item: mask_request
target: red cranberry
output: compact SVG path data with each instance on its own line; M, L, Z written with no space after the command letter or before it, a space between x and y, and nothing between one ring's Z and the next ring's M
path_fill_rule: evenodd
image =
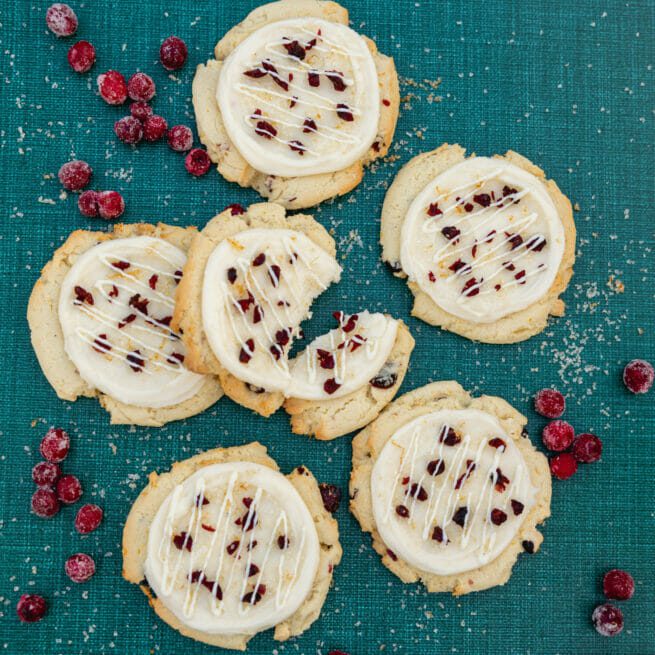
M592 615L592 621L597 632L603 636L608 637L612 637L620 633L623 629L623 615L620 609L608 603L596 607Z
M191 174L195 176L201 176L207 173L211 165L211 161L206 151L200 148L194 148L185 156L185 169Z
M40 621L46 613L47 609L47 604L45 600L42 596L34 594L23 594L20 598L17 604L16 611L21 622L32 623Z
M66 4L62 3L54 3L46 10L46 23L49 30L59 37L66 37L71 36L76 32L78 25L78 20L76 15L72 8Z
M153 114L153 110L151 106L146 102L135 101L130 104L130 114L142 122L145 122L146 119Z
M131 116L125 116L114 123L114 130L117 137L123 142L129 144L135 144L142 140L143 134L143 125L138 119Z
M89 41L81 40L73 45L69 50L67 56L68 61L72 69L78 73L86 73L91 69L95 62L96 58L96 54L94 46Z
M73 504L82 496L82 487L80 482L76 476L72 475L65 475L58 480L56 487L57 496L59 500L65 504Z
M577 461L571 453L565 452L567 453L562 453L554 457L550 460L550 469L552 474L557 478L561 480L567 479L573 476L577 470Z
M70 556L65 563L65 571L68 576L73 582L80 583L87 581L95 574L96 566L94 560L88 555L84 553L77 553Z
M147 116L144 122L144 137L147 142L154 142L160 140L165 135L168 128L167 121L162 117L158 115Z
M125 207L124 201L120 193L116 191L103 191L98 193L98 209L100 217L101 217L107 220L114 220L123 214Z
M653 384L655 373L653 366L647 361L639 359L635 359L628 363L624 369L623 374L623 380L626 387L634 394L642 394L647 392Z
M596 436L589 433L584 433L577 436L573 442L572 453L578 462L587 463L597 462L600 458L602 453L602 441Z
M174 151L183 152L190 150L193 144L193 135L190 128L184 125L175 125L168 131L167 138L169 145Z
M97 529L101 522L103 517L103 509L94 504L85 504L79 509L75 519L75 528L79 534L87 534Z
M343 651L337 650L333 650L328 653L328 655L349 655L349 654Z
M535 410L542 416L553 419L558 418L565 412L565 398L560 392L552 389L542 389L535 395L534 400Z
M336 512L340 504L341 498L341 491L336 485L321 483L319 487L324 507L328 512L332 513Z
M31 509L36 515L42 518L49 518L57 514L60 508L55 492L48 488L39 488L34 493L31 500Z
M100 95L109 105L119 105L124 103L127 97L127 85L125 79L122 74L117 71L110 70L105 73L99 75L97 79L97 83Z
M127 89L129 97L133 100L138 101L147 102L153 98L156 92L156 87L152 78L148 75L139 71L131 76L127 84Z
M89 190L82 192L78 198L78 207L81 214L87 217L97 217L99 208L98 203L98 199L99 195L97 191Z
M630 574L625 571L617 569L614 569L607 572L603 579L603 592L608 599L625 600L632 598L635 588L634 580Z
M35 465L32 470L32 478L35 483L40 486L50 486L54 485L61 475L61 470L57 463L42 461Z
M160 50L160 59L163 66L168 70L177 70L183 67L187 58L187 46L183 40L176 36L172 36L165 39L161 45Z
M59 463L67 457L70 447L70 440L68 435L62 428L50 428L42 439L39 449L42 456L47 460L54 463Z
M563 451L567 449L571 446L575 435L573 427L565 421L557 420L549 423L545 426L542 432L542 439L544 444L549 450L558 451Z
M74 191L80 190L89 184L92 174L92 169L86 161L78 160L74 160L66 163L61 166L58 173L58 178L61 183L67 190Z

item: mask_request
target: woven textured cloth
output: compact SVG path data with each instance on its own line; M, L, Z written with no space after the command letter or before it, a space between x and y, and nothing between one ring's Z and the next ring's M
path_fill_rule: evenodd
M401 80L401 113L389 161L375 165L355 192L315 209L314 216L333 232L344 268L343 280L318 299L308 337L326 331L334 309L387 311L406 320L417 342L403 392L439 379L456 379L471 391L502 396L528 416L530 433L537 442L544 421L532 411L531 395L542 386L556 386L567 394L566 418L580 431L595 431L605 442L602 462L581 467L574 479L554 483L552 514L544 528L545 542L539 555L521 557L507 586L460 598L428 594L419 585L404 585L383 567L344 502L337 512L345 554L320 619L301 637L279 645L268 632L252 640L252 654L324 654L338 648L353 655L439 653L493 654L655 653L655 529L653 469L655 461L655 395L633 396L623 388L620 373L625 362L638 356L655 361L653 278L653 84L655 3L639 0L513 2L352 0L349 5L353 27L374 38L382 52L395 56ZM348 437L327 444L292 435L284 412L265 420L224 399L203 415L159 429L112 427L96 401L60 402L42 376L30 345L25 313L30 288L55 247L74 229L106 229L104 222L80 217L74 197L65 198L55 176L60 165L74 155L94 166L94 188L121 189L127 201L126 221L157 221L201 226L228 203L259 201L255 193L227 183L214 171L197 180L184 172L183 159L161 142L132 149L118 142L111 127L128 109L109 107L95 95L95 75L113 67L128 75L138 69L152 74L159 88L153 106L172 123L192 123L191 82L195 66L210 57L216 40L257 3L152 0L75 3L81 24L76 37L93 41L99 57L90 75L73 74L65 59L71 39L57 39L44 28L45 1L0 0L0 41L2 53L0 187L4 219L0 234L0 281L4 311L0 341L2 353L0 433L0 651L8 653L116 654L220 652L186 640L156 618L140 591L122 580L120 543L123 520L149 473L208 448L261 440L285 472L302 462L322 480L347 488L351 451ZM478 345L410 318L411 294L379 261L379 215L386 187L405 160L447 141L484 155L515 149L543 167L575 204L579 251L573 280L565 295L567 313L539 336L515 346ZM38 441L50 424L68 429L74 442L64 469L81 477L85 500L103 505L106 519L99 530L83 539L73 530L74 508L67 507L49 522L30 515L31 467L39 460ZM619 637L604 640L591 627L590 612L603 599L600 581L604 571L617 566L632 571L637 583L635 598L622 604L627 627ZM171 33L183 37L189 46L189 62L181 72L168 76L157 60L159 43ZM31 626L19 624L14 608L20 593L43 593L51 606L46 620ZM77 586L64 575L64 559L78 550L95 556L99 571L90 582Z

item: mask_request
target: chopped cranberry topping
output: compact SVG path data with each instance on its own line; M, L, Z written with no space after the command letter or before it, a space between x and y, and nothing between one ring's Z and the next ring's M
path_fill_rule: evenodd
M387 549L386 552L390 558L394 561L397 561L398 559L397 555L390 549ZM341 651L333 651L333 653L341 653Z
M258 574L260 570L260 568L256 565L252 563L251 563L248 569L247 573L247 577L251 577Z
M595 608L592 614L592 621L597 632L601 635L607 637L612 637L620 633L623 629L623 615L620 609L608 603L606 603Z
M428 494L422 486L417 483L413 483L410 488L410 497L417 498L415 499L422 502L428 499Z
M398 377L395 367L391 362L387 362L373 379L372 378L369 382L373 387L381 389L388 389L392 387L396 384Z
M86 534L96 530L99 526L103 518L103 510L98 505L92 504L84 504L78 511L75 521L75 528L79 534Z
M442 210L439 208L438 203L434 202L436 203L431 203L428 207L427 212L428 216L432 217L443 214Z
M283 46L291 57L294 57L300 60L304 60L306 55L305 50L301 44L296 40L287 41L282 44Z
M83 216L90 217L97 217L99 209L98 200L99 194L95 191L89 190L81 193L78 199L78 209Z
M135 101L148 102L153 98L156 92L156 87L152 78L148 75L141 72L137 72L131 76L127 84L128 96Z
M340 504L342 494L340 488L332 484L320 483L319 487L324 507L328 512L332 513L336 512Z
M96 567L94 560L88 555L84 553L76 553L68 558L65 563L65 571L68 576L73 582L80 583L85 582L91 578L95 573Z
M133 313L128 315L124 318L118 323L118 328L121 329L136 320L137 316Z
M525 245L526 249L535 252L539 252L547 245L547 240L543 236L539 235L534 235L528 239Z
M635 585L633 577L627 572L619 569L614 569L609 571L604 575L603 582L603 592L608 599L625 600L632 598L635 590Z
M346 88L346 84L344 78L343 73L335 70L330 71L326 71L325 74L330 81L333 85L334 89L339 92L343 92Z
M85 304L94 305L94 300L93 295L81 286L74 286L75 299L74 304L77 305L87 303Z
M173 543L178 550L182 550L186 549L187 551L191 552L193 547L193 540L191 536L185 531L183 531L178 534L173 536Z
M185 156L185 169L192 175L198 177L207 173L211 166L211 160L206 150L199 148L194 148Z
M181 152L185 152L191 149L193 144L193 134L190 128L185 125L176 125L168 130L167 137L168 144L174 151Z
M88 185L92 175L92 169L87 162L80 160L72 160L62 165L59 170L58 175L59 180L64 188L71 191L78 191Z
M114 70L110 70L105 73L101 74L97 77L97 84L100 95L105 102L111 105L120 105L124 103L127 98L127 85L125 79L122 74Z
M504 440L498 437L496 437L491 439L488 443L491 447L498 449L498 448L502 448L504 452L506 448L506 444Z
M552 474L557 478L561 480L567 479L573 476L577 470L577 461L573 455L567 452L561 453L550 460L550 469Z
M314 120L310 118L306 118L303 123L303 133L313 133L317 132L317 126Z
M437 459L429 462L426 468L427 468L428 474L435 477L441 474L445 471L445 462L441 459Z
M309 71L311 72L308 72L308 82L309 86L314 87L319 87L320 83L320 77L318 73L313 71Z
M180 38L176 36L170 36L164 40L160 47L160 60L163 66L168 70L177 70L183 67L187 58L187 47L184 41Z
M126 356L126 360L132 371L137 373L142 372L145 365L145 361L141 354L139 348L130 353Z
M409 514L409 510L406 506L402 505L398 505L395 509L396 513L403 518L408 518L410 513Z
M301 141L297 140L293 140L289 142L288 141L288 145L291 150L299 153L300 156L303 156L306 149L307 149Z
M535 410L541 415L551 419L558 418L564 413L566 405L564 396L559 391L551 389L543 389L538 391L534 398L534 402Z
M508 187L510 186L505 185L503 188L502 193L503 197L506 197L515 195L518 193L516 188ZM517 204L519 202L519 198L513 201Z
M128 144L135 144L141 141L143 134L143 124L138 119L131 116L125 116L114 123L114 131L119 140Z
M31 508L33 513L42 518L49 518L55 515L59 511L60 507L56 494L51 488L38 488L34 493L31 500Z
M229 555L233 555L239 547L240 541L236 540L232 542L226 547L226 550Z
M480 286L481 282L478 282L476 278L471 278L467 280L462 288L462 294L467 297L472 297L480 293Z
M196 507L201 507L206 505L210 503L210 502L203 494L202 496L199 492L196 497L195 502Z
M257 122L255 128L255 132L260 135L268 139L271 139L277 135L277 130L269 122L261 120Z
M50 486L54 485L61 475L61 470L58 464L46 461L42 461L35 465L32 470L32 478L35 483L40 486Z
M143 125L143 136L146 141L151 142L155 142L163 138L168 129L168 122L161 116L155 115L145 117Z
M494 484L495 490L500 493L505 492L506 488L510 481L508 477L503 474L500 468L496 468L495 472L490 475L491 479Z
M281 275L281 270L279 265L273 264L270 268L268 272L271 282L274 287L278 287Z
M647 361L640 359L634 359L625 366L623 373L623 381L628 390L635 394L642 394L647 392L653 384L655 376L655 371L652 365Z
M335 360L334 356L331 352L321 349L317 349L316 353L318 358L319 365L323 369L330 370L335 368Z
M442 429L441 434L440 432L439 442L443 443L447 446L454 446L460 443L462 439L461 437L452 427L448 427L447 430Z
M443 529L439 526L435 526L432 533L431 539L439 543L447 543L448 541L447 537Z
M258 603L262 598L266 592L266 585L260 584L252 591L245 594L242 598L242 602L245 603L254 605Z
M148 309L149 299L141 296L142 295L138 293L132 296L131 296L128 302L128 305L135 308L139 312L144 315L148 315Z
M95 62L96 56L95 48L89 41L81 40L73 45L69 50L67 56L68 61L72 69L78 73L85 73L89 71Z
M237 278L237 272L236 268L232 267L229 267L226 274L228 281L233 285Z
M254 339L250 338L246 340L244 347L240 348L239 358L240 363L247 363L251 360L255 347Z
M50 428L44 436L40 444L39 449L42 456L48 461L54 463L60 463L67 457L70 447L70 439L67 433L62 428Z
M125 203L123 198L119 192L115 191L103 191L98 193L98 209L100 217L107 220L113 220L122 215L125 209Z
M466 470L457 480L454 487L456 490L461 488L468 479L472 473L476 468L476 464L473 460L467 459L466 464Z
M257 511L249 509L243 516L236 519L234 524L241 526L243 532L247 532L253 529L258 522L257 515Z
M507 519L507 514L503 511L495 507L491 512L490 518L492 523L498 526L504 523Z
M282 550L288 548L290 544L289 538L285 535L280 535L277 539L277 543L278 547Z
M78 20L76 14L70 6L64 3L54 3L47 9L45 18L48 29L58 37L67 37L71 36L76 32L78 25Z
M568 422L561 420L555 420L547 424L542 431L542 439L544 444L549 450L558 451L564 451L570 447L574 439L575 434L573 428Z
M457 509L452 518L453 522L463 528L465 527L467 519L468 513L468 506L462 506Z
M137 101L130 104L130 114L142 122L144 122L148 117L153 115L153 110L151 106L146 102L141 102Z
M519 501L512 499L511 501L511 505L514 515L518 516L519 515L523 512L524 508L524 504Z
M338 103L336 109L337 116L346 122L350 122L354 121L354 117L353 113L351 109L347 104L343 103Z
M212 527L212 526L207 524L201 523L201 528L208 532L212 532L212 533L216 531L216 528Z
M47 611L47 604L45 600L42 596L35 594L23 594L20 598L17 604L16 609L17 614L21 622L28 623L32 623L40 621L45 615Z
M460 258L459 258L448 267L450 271L457 272L465 268L468 270L462 272L468 272L471 270L469 265Z
M257 66L254 68L246 71L245 70L243 74L249 77L254 79L258 79L266 76L267 74L266 70L261 66Z
M533 554L535 551L534 543L529 540L525 540L522 542L522 546L525 552L529 554Z
M523 238L518 234L507 234L507 240L511 247L510 249L513 250L521 246L523 242Z
M111 263L112 267L122 271L126 270L132 265L128 262L124 261L115 261Z
M57 496L59 501L65 504L72 504L78 501L82 494L82 486L78 478L73 475L64 475L57 481L56 490Z
M573 443L572 452L578 462L587 463L592 463L598 461L602 454L602 441L596 436L589 433L583 433L576 436Z
M329 394L334 394L340 387L342 385L336 382L335 378L328 378L324 383L323 387L325 392Z
M275 336L276 343L281 346L285 346L289 343L291 334L291 328L287 328L276 331ZM325 351L319 351L323 353L327 351ZM330 368L328 367L322 367L325 368Z
M451 241L458 238L461 233L457 227L451 226L447 226L442 228L441 232L445 238Z
M478 204L483 207L488 207L491 203L491 198L489 194L485 193L480 193L482 194L477 194L473 196L473 200Z

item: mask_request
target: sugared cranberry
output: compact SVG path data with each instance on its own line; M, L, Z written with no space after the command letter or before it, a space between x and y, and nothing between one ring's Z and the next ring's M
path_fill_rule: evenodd
M68 61L72 69L78 73L85 73L89 71L95 63L96 57L95 48L89 41L81 40L73 45L69 50L67 56Z
M40 621L46 613L47 609L47 604L45 600L42 596L34 594L23 594L20 598L17 604L16 611L21 622L32 623Z
M542 416L553 419L558 418L564 413L565 407L565 398L560 392L552 389L542 389L535 395L534 400L535 410Z
M32 478L35 483L40 486L50 486L54 485L61 475L61 468L56 464L51 462L43 461L35 465L32 470Z
M151 106L146 102L135 101L130 104L130 114L135 118L143 122L150 116L153 115L153 110Z
M655 373L653 366L647 361L639 359L635 359L628 363L624 369L623 374L623 380L626 387L634 394L642 394L647 392L653 384Z
M222 211L230 210L231 215L241 215L245 213L245 208L241 205L237 203L234 203L229 205Z
M328 512L332 513L336 512L340 504L342 494L340 488L331 484L320 483L319 487L324 507Z
M71 191L76 191L81 189L88 185L92 175L92 169L87 162L80 160L74 160L66 163L61 166L58 173L59 180L64 188Z
M176 125L168 130L167 138L169 145L174 151L183 152L190 150L193 144L193 135L191 129L184 125Z
M82 487L78 478L73 475L65 475L58 480L56 487L56 489L58 500L66 504L73 504L82 496Z
M101 217L107 220L113 220L122 215L125 209L125 204L123 198L119 192L115 191L103 191L98 193L98 209L100 217Z
M98 200L99 195L97 191L89 190L81 193L78 199L78 207L81 214L87 217L97 217L99 209Z
M42 518L49 518L55 515L59 510L60 506L55 492L48 488L39 488L34 493L31 500L31 509L36 515Z
M114 130L117 137L123 142L129 144L135 144L141 141L143 134L143 125L138 119L132 116L125 116L114 123Z
M620 609L608 603L606 603L595 608L592 614L592 621L597 632L601 635L607 637L612 637L620 633L623 629L623 615Z
M561 480L567 479L573 476L577 470L577 461L571 453L565 452L567 453L562 453L554 457L550 460L550 469L552 474L557 478Z
M101 522L103 517L103 510L98 506L94 504L85 504L79 509L75 519L75 528L79 534L87 534L97 529Z
M72 8L66 4L62 3L54 3L46 10L46 23L49 30L59 37L66 37L71 36L76 32L78 25L78 20L76 15Z
M602 441L596 436L589 433L583 433L577 436L573 442L572 453L578 462L587 463L597 462L600 458L602 453Z
M70 447L70 440L68 435L62 428L50 428L46 433L41 442L39 448L41 455L50 462L59 463L67 457Z
M211 161L206 150L199 148L194 148L185 156L185 169L192 175L197 176L201 176L207 173L211 165Z
M328 655L350 655L344 651L337 650L333 650L328 653Z
M634 580L632 576L625 571L618 569L609 570L604 576L603 581L603 592L608 599L625 600L632 598L635 588Z
M110 70L105 73L99 75L97 79L98 88L100 95L104 101L111 105L119 105L124 103L127 97L127 85L125 79L122 74L114 70Z
M542 431L542 439L544 444L549 450L556 451L563 451L569 448L573 442L575 434L573 428L568 422L559 420L549 422Z
M187 47L184 41L178 37L174 36L170 36L163 41L160 48L160 59L163 66L168 70L177 70L183 67L187 58Z
M144 122L144 139L149 142L154 142L160 140L166 134L168 127L167 121L161 116L157 115L147 116Z
M65 563L65 571L68 576L73 582L80 583L87 581L94 575L96 568L94 560L88 555L84 553L76 553L68 558Z
M131 76L127 84L127 88L128 94L131 99L136 101L147 102L153 98L156 92L156 87L152 78L148 75L141 72L137 72Z

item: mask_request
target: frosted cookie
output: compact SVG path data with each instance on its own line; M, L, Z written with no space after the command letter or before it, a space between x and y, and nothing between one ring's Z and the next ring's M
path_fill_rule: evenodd
M417 156L404 166L387 192L382 213L381 241L384 259L399 276L406 277L415 299L412 313L423 320L471 339L491 343L512 343L527 339L544 330L549 315L563 316L564 304L559 298L571 278L575 254L575 227L570 203L554 182L546 179L543 171L518 154L510 151L503 156L465 158L465 150L459 146L446 144L434 151Z
M299 214L286 217L284 207L270 203L259 203L244 210L239 207L230 208L210 221L193 240L179 289L173 324L180 332L188 352L187 363L194 372L217 375L226 394L235 401L265 416L270 415L281 406L291 381L288 356L294 340L300 333L300 322L309 316L312 301L332 283L340 280L341 268L335 258L335 244L325 229L310 216Z
M148 484L134 503L126 522L123 535L123 577L140 586L160 618L184 635L205 643L230 649L245 650L248 640L258 633L275 627L274 639L282 641L302 633L318 618L330 586L334 569L341 557L337 523L324 508L318 484L307 468L299 467L285 477L261 444L253 443L244 446L212 450L175 464L170 471L161 475L151 472Z
M364 531L372 533L374 549L381 555L383 564L404 582L422 581L429 592L449 592L460 595L506 583L520 552L535 553L543 538L535 527L550 515L551 481L547 460L522 432L527 420L503 399L486 396L472 398L457 382L436 382L401 396L353 440L353 466L350 485L351 509Z
M359 184L363 175L363 166L387 153L394 133L399 107L398 82L393 59L379 53L373 41L348 28L348 11L336 3L312 0L281 0L257 8L220 40L215 49L215 58L198 67L193 84L193 101L199 135L222 176L243 186L250 186L268 199L291 209L304 208L349 191Z
M45 267L31 294L28 311L32 343L43 372L60 398L73 401L82 396L96 397L111 416L111 423L158 426L199 413L223 396L220 386L213 378L191 372L185 365L186 349L178 334L171 327L176 292L186 260L186 251L195 231L158 224L115 225L112 233L77 231L71 234Z
M392 400L403 381L414 345L414 340L403 322L384 314L365 311L351 315L334 312L339 326L314 340L290 364L291 383L286 392L289 397L283 405L290 416L293 433L312 435L319 439L332 439L365 426Z

